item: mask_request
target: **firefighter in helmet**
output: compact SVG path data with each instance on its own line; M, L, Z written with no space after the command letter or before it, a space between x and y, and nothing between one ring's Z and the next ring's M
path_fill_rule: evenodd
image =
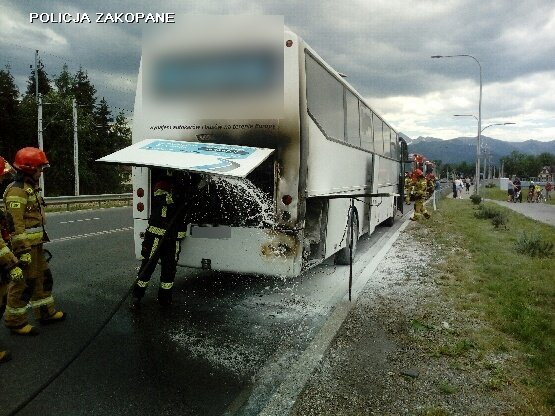
M168 174L155 183L151 207L151 213L142 246L141 255L143 259L133 289L130 308L135 311L140 309L141 300L145 294L146 288L156 267L157 261L151 260L159 244L160 261L161 265L160 284L158 290L158 301L162 307L172 305L172 290L176 273L177 261L180 253L181 241L186 235L185 211L180 207L187 202L186 197L193 193L193 188L199 184L200 176L186 173L168 171Z
M427 197L430 198L433 194L435 190L436 178L434 174L432 173L428 173L425 178L426 180L427 187L426 188Z
M424 203L426 196L427 183L422 171L423 170L417 169L413 172L413 176L415 183L414 188L415 194L414 213L410 220L418 220L423 216L426 218L430 218L430 215L425 208Z
M10 221L5 213L0 208L0 297L0 318L6 309L7 291L8 284L11 279L17 280L23 277L23 273L21 269L18 265L18 259L12 252L10 248ZM0 184L12 174L13 170L11 166L0 156ZM0 349L0 363L8 362L11 358L11 353Z
M63 321L66 317L66 313L56 309L52 292L53 282L52 275L44 256L43 243L48 241L44 226L44 202L38 187L38 182L43 170L50 166L45 154L42 150L32 147L21 148L16 154L13 165L16 171L15 179L6 189L4 196L4 201L7 213L13 219L13 231L11 239L12 250L17 257L23 271L22 276L11 280L8 287L7 304L4 320L5 325L15 334L24 335L38 335L38 330L28 323L27 314L29 304L34 312L35 318L42 324L48 324Z
M409 172L405 172L404 185L404 196L405 204L410 205L410 202L411 194L413 190L413 182Z

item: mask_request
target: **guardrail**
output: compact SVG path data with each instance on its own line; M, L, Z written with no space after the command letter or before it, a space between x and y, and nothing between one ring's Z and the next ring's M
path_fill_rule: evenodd
M69 211L69 205L73 204L86 203L98 203L99 208L103 202L118 201L128 201L128 205L132 201L133 195L132 193L126 193L122 194L111 194L89 195L69 196L49 197L45 197L45 202L49 205L65 205Z
M93 203L97 203L100 208L103 202L118 201L127 201L129 205L132 200L134 194L130 193L124 193L122 194L109 194L91 195L69 196L47 197L44 198L47 205L65 205L68 210L70 205L75 204ZM0 201L0 206L3 207L4 205L3 201Z

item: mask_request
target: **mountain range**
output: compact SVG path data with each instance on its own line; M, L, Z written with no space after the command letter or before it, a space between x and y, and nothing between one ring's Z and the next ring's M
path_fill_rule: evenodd
M425 155L428 160L440 160L444 163L459 163L464 161L471 162L476 161L476 137L458 137L453 139L447 140L431 137L423 137L421 136L414 140L401 133L399 134L407 141L409 153L416 153ZM492 137L482 136L482 146L487 153L491 155L491 159L494 163L498 162L501 157L508 155L512 152L516 151L527 154L537 155L541 153L547 152L555 154L555 140L544 142L533 140L528 140L520 142L509 142L491 138Z

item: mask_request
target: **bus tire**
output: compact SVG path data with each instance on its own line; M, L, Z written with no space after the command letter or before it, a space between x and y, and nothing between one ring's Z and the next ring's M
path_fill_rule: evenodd
M349 244L338 251L335 255L334 259L334 263L338 265L350 265L350 253ZM355 255L357 246L359 230L359 221L356 212L350 215L353 215L353 228L355 237L353 241L353 261ZM349 242L351 238L350 226L347 223L347 242Z
M396 210L394 206L393 215L384 221L384 225L388 227L391 227L395 224Z

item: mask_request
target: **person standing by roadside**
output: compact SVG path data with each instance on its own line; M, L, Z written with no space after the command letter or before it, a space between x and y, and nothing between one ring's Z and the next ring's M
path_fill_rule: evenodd
M453 199L456 199L457 197L457 190L456 179L453 179L452 186Z
M513 181L509 178L508 183L508 187L507 191L508 193L508 197L507 202L514 202L514 185Z
M470 183L470 179L467 178L465 181L466 189L466 193L469 193L470 191L471 184Z
M16 280L12 279L8 287L7 304L4 320L5 325L15 334L22 335L38 335L38 330L28 323L27 310L29 303L34 312L35 318L42 324L49 324L65 320L67 314L55 308L55 303L52 294L53 280L52 275L44 256L43 243L49 241L44 228L44 202L38 187L38 182L43 170L50 166L44 152L38 148L26 147L18 151L15 156L14 166L16 173L15 181L8 186L4 194L4 201L7 213L13 218L14 229L11 239L13 252L18 258L23 270L23 278Z
M516 176L513 182L514 192L513 199L516 204L517 200L518 202L522 203L522 188L520 179Z
M6 307L7 291L9 280L17 280L23 278L23 272L18 265L18 259L12 252L9 245L10 235L10 221L4 211L0 209L0 319L3 315ZM0 185L9 176L11 176L12 170L11 166L0 156ZM10 351L4 350L0 350L0 364L11 360L11 355Z
M551 192L553 188L553 184L552 183L548 181L545 185L545 196L546 200L551 199L550 192Z

